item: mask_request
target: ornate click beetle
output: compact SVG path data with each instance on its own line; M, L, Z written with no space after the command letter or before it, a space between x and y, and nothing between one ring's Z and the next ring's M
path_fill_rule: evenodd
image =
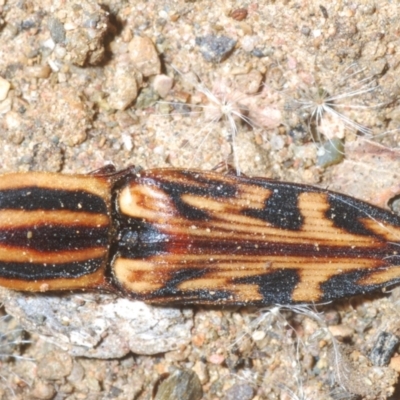
M35 172L0 175L0 285L14 290L35 291L87 289L109 290L152 303L253 305L303 303L326 301L376 290L400 282L399 266L400 218L393 213L345 195L310 186L206 171L177 169L157 169L142 171L132 168L118 172L111 166L87 175L69 175Z

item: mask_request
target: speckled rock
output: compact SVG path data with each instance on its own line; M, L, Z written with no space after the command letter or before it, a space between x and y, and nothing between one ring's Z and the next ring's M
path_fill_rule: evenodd
M108 28L108 13L95 1L89 0L87 1L72 1L65 4L61 2L58 9L54 10L53 15L48 21L48 27L51 37L55 44L53 56L53 60L57 60L63 63L67 62L81 66L98 64L103 58L104 54L104 45L103 41Z
M53 385L49 383L45 382L41 380L37 380L39 381L36 381L34 386L32 390L32 394L33 398L43 400L48 400L53 398L56 393L56 391Z
M237 41L228 37L224 36L207 35L202 37L196 37L196 43L199 47L201 53L205 60L214 63L218 63L224 61L232 52L236 45Z
M107 79L105 87L105 90L108 94L107 101L110 108L117 110L124 110L136 100L138 93L138 82L142 81L140 74L131 64L125 63L115 63L113 68L107 69Z
M236 89L240 92L247 94L254 94L258 92L262 83L263 75L258 71L254 69L245 74L240 74L235 77Z
M38 365L38 376L45 379L54 380L60 379L67 376L71 373L73 364L72 359L69 355L63 352L52 352L45 355L45 357L41 359Z
M43 93L43 97L39 100L38 105L42 113L46 115L46 118L35 120L36 124L36 129L40 128L51 131L53 135L57 137L57 141L61 142L69 146L75 146L84 142L87 137L87 132L91 125L91 121L94 111L90 106L83 93L73 88L65 88L60 90L56 99L51 93ZM25 118L30 118L28 114Z
M237 384L228 389L224 397L224 400L250 400L253 398L254 394L254 390L250 385L246 384Z
M147 87L142 90L138 96L135 104L137 109L143 109L155 104L159 99L159 95L154 91L152 87Z
M56 44L60 43L64 43L66 38L66 32L63 24L58 18L54 18L50 17L48 21L48 28L50 32L51 37Z
M203 393L200 381L196 374L192 371L188 370L176 370L159 385L154 400L170 400L174 399L185 400L201 400Z
M64 159L63 152L61 147L51 142L45 143L38 143L33 146L32 153L32 159L30 162L30 170L43 170L43 165L46 165L46 171L53 172L57 172L61 171L63 164Z
M131 351L138 354L156 354L174 350L189 342L191 329L193 325L192 316L192 310L181 310L176 308L158 307L153 307L140 302L107 295L83 294L79 293L61 296L20 294L0 289L0 301L7 303L7 312L12 315L18 316L22 326L29 330L33 328L42 335L54 340L65 350L76 356L103 358L114 358L123 357Z
M373 365L380 367L388 365L392 357L396 351L400 342L399 337L395 335L390 332L381 332L376 340L375 344L370 353L370 359Z

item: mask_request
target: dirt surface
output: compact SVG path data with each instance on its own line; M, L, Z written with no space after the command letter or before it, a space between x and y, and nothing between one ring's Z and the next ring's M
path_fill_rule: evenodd
M43 170L68 173L85 173L113 162L119 169L134 164L146 168L171 166L209 169L229 163L242 173L317 185L345 192L383 207L400 192L399 179L400 11L396 2L327 2L283 1L269 2L188 0L164 1L0 1L0 172ZM374 367L369 356L381 332L398 335L399 290L391 293L346 300L317 308L219 309L197 307L178 311L190 321L191 335L173 349L156 355L127 353L123 358L91 358L92 348L76 357L71 354L71 348L60 342L60 332L35 315L22 318L23 312L13 308L20 321L5 316L0 327L1 362L0 393L1 399L130 399L171 398L171 385L187 394L187 398L254 400L269 399L397 399L400 393L397 383L400 367L399 352L390 353L388 365ZM84 298L65 296L76 307L96 307L100 297ZM117 340L109 342L108 356L122 353L114 350L123 344ZM57 323L67 326L74 317L65 312ZM19 294L14 304L29 304L29 299ZM7 293L2 296L4 306L11 308ZM185 385L199 389L185 392Z

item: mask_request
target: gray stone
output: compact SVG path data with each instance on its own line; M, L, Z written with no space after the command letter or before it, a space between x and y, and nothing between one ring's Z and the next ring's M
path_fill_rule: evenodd
M196 37L195 43L199 46L202 55L205 60L213 63L217 63L221 62L227 58L231 53L236 45L237 41L228 37L224 36L207 35L202 37Z

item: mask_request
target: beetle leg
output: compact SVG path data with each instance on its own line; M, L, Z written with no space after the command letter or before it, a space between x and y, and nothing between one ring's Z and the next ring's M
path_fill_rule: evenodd
M90 172L89 175L98 176L106 176L113 175L116 173L116 169L114 165L112 164L108 164L100 168Z

